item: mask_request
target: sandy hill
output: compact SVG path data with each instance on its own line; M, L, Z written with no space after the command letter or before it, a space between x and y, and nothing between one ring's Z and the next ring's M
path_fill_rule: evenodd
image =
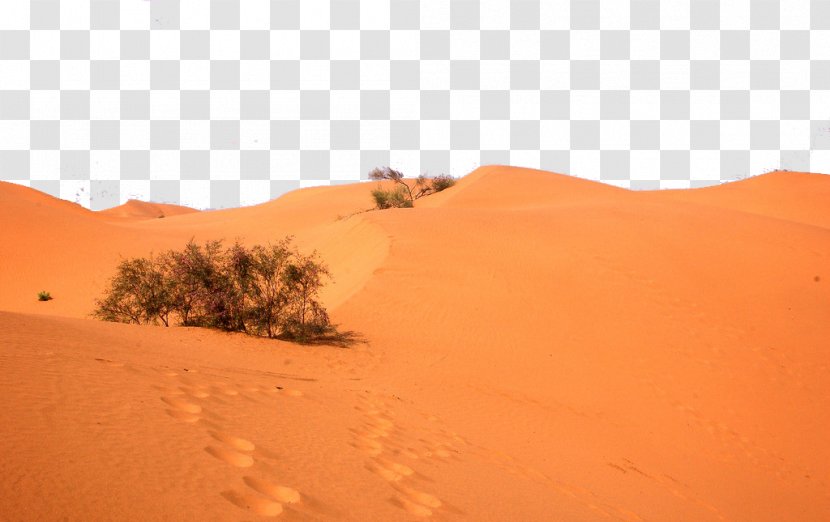
M178 205L170 204L146 202L134 199L130 199L126 203L98 212L102 215L109 217L114 217L140 219L153 219L197 212L197 210L187 207Z
M0 451L0 510L9 520L128 518L138 512L152 520L322 519L327 520L827 520L830 516L830 452L824 439L830 430L830 233L829 176L779 172L705 189L633 192L557 174L506 167L484 167L461 179L455 187L419 201L416 208L354 213L370 206L371 183L304 189L254 207L141 220L105 220L69 207L42 212L36 194L0 185L0 219L13 214L17 226L0 229L0 388L5 398L0 420L7 428ZM325 297L334 321L363 334L368 342L351 348L305 347L196 329L127 326L85 319L119 257L181 246L189 237L261 241L293 232L302 248L318 248L336 276ZM35 293L51 290L56 300L38 304Z

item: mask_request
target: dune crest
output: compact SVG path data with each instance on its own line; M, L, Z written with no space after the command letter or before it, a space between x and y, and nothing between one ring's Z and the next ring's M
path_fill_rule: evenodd
M626 190L599 182L535 169L504 166L483 166L460 179L456 187L443 193L433 195L419 202L421 206L429 208L439 207L504 209L509 208L526 208L571 203L607 196L625 197Z

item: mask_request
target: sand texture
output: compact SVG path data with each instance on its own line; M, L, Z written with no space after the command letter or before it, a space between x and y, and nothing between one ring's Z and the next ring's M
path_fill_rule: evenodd
M705 189L634 192L554 173L507 167L483 167L462 178L454 188L419 200L415 208L366 212L374 183L302 189L260 206L210 212L136 201L95 213L24 187L0 182L0 520L419 520L830 521L830 191L830 176L780 171ZM366 341L347 348L299 345L196 328L139 326L99 322L88 316L120 259L182 247L190 238L263 243L288 234L302 250L318 250L335 277L322 296L335 324L360 333ZM53 301L37 302L41 289L52 293Z

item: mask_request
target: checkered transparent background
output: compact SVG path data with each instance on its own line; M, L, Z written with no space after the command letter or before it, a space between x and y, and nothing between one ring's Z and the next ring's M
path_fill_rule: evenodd
M297 187L364 180L372 167L390 165L412 176L419 173L463 175L482 164L506 164L542 168L632 188L698 187L780 168L830 173L830 0L631 0L62 0L0 1L0 179L25 184L98 210L134 198L213 209L258 203Z

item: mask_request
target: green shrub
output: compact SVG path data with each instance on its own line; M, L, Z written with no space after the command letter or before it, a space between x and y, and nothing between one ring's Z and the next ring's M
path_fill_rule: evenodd
M326 311L319 301L319 290L331 274L317 254L303 255L290 246L291 238L287 237L275 244L247 248L238 242L223 250L220 241L208 241L202 247L191 240L181 251L169 251L157 257L129 259L120 263L103 298L97 301L93 315L102 320L141 324L161 324L168 326L178 320L179 325L210 327L262 336L309 342L324 338L339 339Z
M101 300L96 301L97 308L93 315L103 320L142 324L156 324L160 322L169 327L169 318L175 307L173 296L174 282L164 258L155 259L151 257L124 260L118 265L107 295Z
M178 316L183 326L215 326L217 322L213 314L217 305L215 294L219 292L223 282L220 271L222 254L221 241L207 241L203 247L190 240L181 251L168 251L163 257L163 263L167 268L170 277L174 282L171 291L171 306Z
M288 320L288 307L292 298L285 283L285 273L293 255L288 246L288 238L275 245L255 246L252 250L252 262L248 290L246 294L247 308L244 313L246 328L253 334L266 336L272 338L277 337L283 330Z
M48 291L42 291L38 293L38 300L41 301L48 301L54 299Z
M455 184L456 178L443 174L433 178L430 178L423 174L417 177L412 185L407 184L402 173L389 167L374 168L369 174L370 179L380 181L386 180L394 182L394 189L386 190L379 187L371 192L377 209L396 208L410 208L414 206L414 201L424 196L447 189Z
M443 174L432 178L432 185L434 192L440 192L455 185L457 180L451 176Z
M412 201L408 198L406 190L402 187L396 187L390 190L376 189L371 192L375 202L377 209L396 208L411 208L413 205Z
M283 275L283 283L287 292L290 297L286 303L286 319L282 334L285 337L301 341L307 341L328 331L330 322L328 314L318 301L318 293L324 279L330 277L330 271L318 260L316 252L310 256L298 255L293 257L285 267Z

